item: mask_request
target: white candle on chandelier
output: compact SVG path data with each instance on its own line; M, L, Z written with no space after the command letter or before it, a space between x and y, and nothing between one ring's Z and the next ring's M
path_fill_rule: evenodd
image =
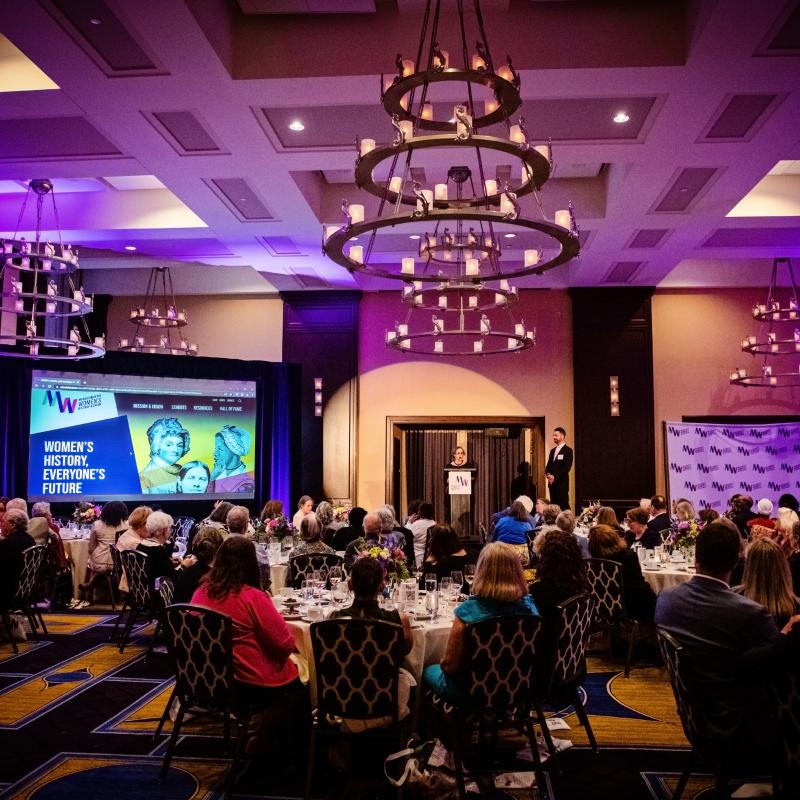
M365 138L360 140L360 154L362 157L366 155L370 152L374 150L376 146L376 140L369 138Z
M481 71L486 69L486 61L483 57L476 53L472 57L471 63L472 69L477 71Z
M465 269L466 275L474 276L479 274L479 262L476 258L465 259Z
M359 245L352 245L349 250L349 256L350 260L354 262L359 264L363 264L363 246Z
M525 337L525 327L524 323L515 323L515 334L519 337Z
M486 179L484 183L485 193L486 196L489 197L497 193L497 181L493 179Z
M495 294L495 304L499 305L503 305L507 302L507 298L504 294L496 293Z
M323 238L325 242L335 233L341 228L337 225L325 224L327 225L323 225Z
M402 190L403 184L403 180L401 176L393 176L389 182L389 189L396 194L400 194Z
M409 120L401 120L398 124L404 135L405 140L408 141L412 139L414 133L413 126L413 122Z
M444 295L440 295L438 299L438 305L440 308L445 309L448 307L448 300L446 296Z
M567 229L571 229L571 216L569 210L565 209L556 211L554 219L555 224Z
M33 356L37 356L39 352L39 343L35 342L31 342L29 346L29 354Z
M499 104L497 100L493 99L488 99L484 101L484 112L486 116L490 115L499 108Z
M509 289L510 285L508 280L503 278L500 282L500 288L504 291L509 291Z
M408 336L408 324L398 324L396 327L398 336L403 337Z
M501 214L505 215L510 214L514 214L515 210L514 205L510 198L505 194L500 194L500 210Z
M518 340L514 338L509 337L507 340L507 346L509 350L512 350L517 349L518 344Z
M422 120L433 120L433 107L431 103L427 102L423 104L419 115Z
M440 354L444 352L444 343L440 340L436 340L434 343L434 352Z
M413 257L404 257L401 261L401 273L405 275L413 275L415 272L415 261Z
M438 67L445 68L448 66L449 60L449 52L444 50L440 50L441 58L437 55L434 55L433 60L433 65Z
M400 347L404 349L410 349L411 345L411 340L409 339L405 339L400 342Z
M479 353L483 351L483 342L482 340L478 340L473 342L473 350L475 353Z
M540 257L540 253L538 249L526 249L524 252L524 267L530 267L536 265L539 261Z
M414 304L420 306L423 304L424 298L420 295L418 294L414 296Z
M514 77L513 72L511 68L508 64L504 64L496 70L496 74L500 77L510 82L513 81Z
M119 347L121 348L125 348L129 346L129 340L126 338L121 338L119 341Z
M409 285L404 285L402 290L402 294L404 298L410 297L413 293L413 287Z
M20 312L24 311L24 301L21 299L19 299L15 301L14 307L16 312Z
M523 130L520 125L516 124L511 126L509 133L510 140L516 143L523 144L527 141Z
M415 290L417 291L421 291L423 285L421 281L414 281L412 284Z
M51 269L52 264L51 259L47 258L42 261L42 270L45 271L50 271Z
M428 206L428 209L432 209L434 197L432 190L424 189L420 192L427 202ZM417 199L417 211L424 213L425 209L422 199Z
M410 59L402 59L402 73L403 77L407 77L412 74L415 70L415 62Z
M365 215L365 210L363 204L350 204L348 210L353 224L359 223L364 221Z
M396 340L397 335L396 331L387 331L386 334L386 343L388 344Z
M51 314L55 313L56 309L56 303L51 301L46 303L46 312L47 314Z
M472 309L476 309L478 305L478 297L475 295L468 297L468 307Z
M435 200L439 200L446 201L448 198L448 187L446 183L440 183L434 185L434 196Z

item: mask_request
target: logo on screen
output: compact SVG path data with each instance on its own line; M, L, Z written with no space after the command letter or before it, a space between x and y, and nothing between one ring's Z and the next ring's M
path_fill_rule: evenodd
M53 392L47 389L41 405L47 405L52 408L54 404L57 404L60 413L74 413L78 402L77 398L62 397L60 391Z

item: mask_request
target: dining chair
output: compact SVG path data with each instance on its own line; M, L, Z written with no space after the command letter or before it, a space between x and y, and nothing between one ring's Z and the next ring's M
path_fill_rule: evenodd
M329 553L314 553L289 557L289 584L295 589L300 589L303 581L314 571L324 572L326 579L331 566L342 566L344 561L343 557Z
M46 565L46 545L33 545L22 552L22 568L16 587L14 595L8 608L0 609L0 613L7 637L15 654L20 652L14 637L11 615L14 611L20 611L26 615L33 637L38 641L38 634L37 627L40 623L44 635L48 633L41 612L35 605L41 597L40 590Z
M229 798L233 788L239 763L244 753L251 713L237 707L233 693L233 658L232 625L230 617L206 608L189 604L177 604L166 607L163 618L163 629L175 679L175 686L156 729L155 740L159 737L176 699L178 708L162 763L160 781L166 780L186 714L190 714L192 721L207 715L222 714L226 749L230 744L230 720L235 720L237 739L230 769L226 775L224 798Z
M375 620L346 618L316 622L309 627L316 678L317 697L316 708L312 709L312 722L305 792L306 800L311 796L318 739L325 736L339 739L343 737L390 738L400 745L404 745L404 730L400 723L398 706L399 672L403 657L404 634L401 625ZM342 720L377 721L382 724L357 733L349 733L342 726Z
M480 771L491 773L506 771L503 767L495 768L494 763L499 728L511 724L524 730L530 747L539 795L544 796L545 776L536 741L530 712L533 701L533 678L537 662L536 645L541 629L541 618L536 615L494 617L466 626L466 639L469 670L463 683L466 688L466 696L463 705L458 705L430 690L424 695L428 705L447 725L455 766L459 797L463 800L466 796L462 741L470 741L469 735L477 724L480 735L479 745L474 754L487 762L489 768L470 767L470 775ZM485 733L488 728L491 732L491 743L486 746Z
M591 558L586 560L587 574L591 589L596 601L595 612L595 622L597 629L606 631L609 638L609 655L612 648L613 634L621 633L629 640L624 669L624 677L629 677L631 664L636 643L643 638L640 622L629 616L625 601L622 567L620 563L610 559Z
M118 554L128 583L128 591L127 600L129 611L127 619L119 640L119 653L123 652L136 620L152 620L155 615L153 599L147 571L147 555L136 550L126 550ZM117 632L116 624L112 636ZM122 616L121 612L118 623Z

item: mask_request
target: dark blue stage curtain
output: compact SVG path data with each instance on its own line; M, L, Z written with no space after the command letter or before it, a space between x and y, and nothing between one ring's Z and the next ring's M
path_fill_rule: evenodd
M257 428L256 496L252 506L255 512L270 498L283 499L285 508L292 508L291 499L299 495L300 411L300 369L299 365L228 359L108 352L104 358L84 361L33 361L0 357L0 495L25 497L27 488L28 444L31 376L33 370L46 370L108 374L173 376L177 378L199 378L223 380L254 380L258 385ZM202 518L210 512L206 502L180 501L180 513ZM164 502L163 506L168 512L176 503ZM66 507L55 513L66 513Z

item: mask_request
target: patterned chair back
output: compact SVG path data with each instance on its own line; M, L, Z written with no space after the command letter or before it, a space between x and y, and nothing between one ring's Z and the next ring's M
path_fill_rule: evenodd
M310 631L317 683L318 716L358 719L390 717L397 722L398 708L398 679L403 657L404 634L401 626L383 621L364 619L332 619L311 624Z
M787 670L777 674L772 690L780 736L783 744L783 768L788 771L797 771L800 767L800 676L795 670Z
M583 679L585 672L586 652L595 610L595 598L591 593L587 592L572 597L558 605L559 620L558 627L559 632L556 647L553 677L553 686L568 685Z
M307 579L310 574L315 571L324 572L327 580L327 574L332 566L343 566L343 558L335 554L321 553L317 554L305 554L291 557L289 573L291 585L296 589L300 588L303 581Z
M626 615L623 586L622 567L618 562L608 559L591 558L586 561L587 567L587 575L596 603L595 617L598 622L605 623L625 619Z
M147 555L138 551L126 550L118 554L127 579L129 596L133 606L146 609L151 606L151 594L147 569Z
M535 649L538 636L541 629L541 617L532 615L493 617L467 626L467 646L470 657L470 673L468 679L468 706L470 710L501 717L530 706L531 685L536 657Z
M121 554L116 545L110 545L109 548L112 560L112 575L117 585L123 574L123 570L121 558Z
M22 554L22 568L14 598L15 604L24 605L29 605L39 600L39 593L46 565L47 545L35 545L24 550Z
M658 643L666 668L685 736L692 745L696 746L701 740L701 732L699 720L696 714L699 707L694 704L690 690L690 685L686 672L683 656L683 649L676 639L664 629L658 628Z
M178 542L187 543L189 534L196 521L194 517L181 516L174 519L170 539L171 542Z
M232 629L230 617L209 609L188 604L169 605L165 610L163 628L176 679L176 691L181 703L189 707L195 706L211 710L228 708L231 701L231 687L233 678Z
M163 577L160 580L158 592L159 604L162 611L172 604L174 593L174 585L171 579Z

